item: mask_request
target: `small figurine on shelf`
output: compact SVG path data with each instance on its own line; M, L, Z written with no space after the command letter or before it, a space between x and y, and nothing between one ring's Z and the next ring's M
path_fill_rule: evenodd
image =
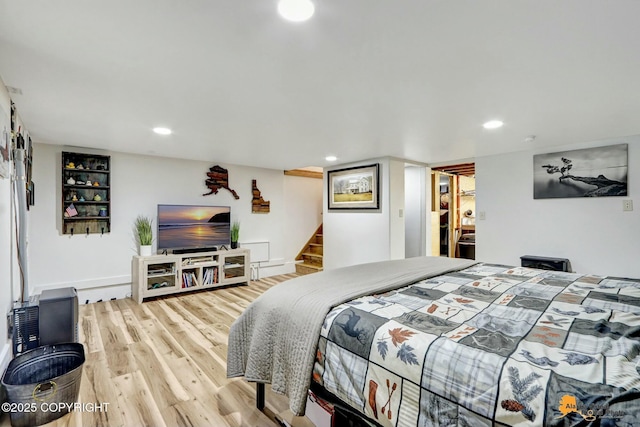
M73 177L69 177L67 180L67 184L71 185L75 185L76 183L75 179Z
M72 202L65 210L64 215L64 216L68 218L73 217L78 215L78 212L74 206Z
M81 196L78 201L83 202L85 201L85 198L82 196Z
M98 181L94 181L93 186L96 187L100 186L99 182Z
M87 186L92 186L92 182L89 180L87 180L86 183Z
M71 200L74 201L78 201L78 199L76 193L71 193L73 194Z
M66 168L71 169L75 169L75 166L73 162L69 162L66 166Z
M101 201L102 199L100 195L96 194L93 198L94 201Z
M80 164L75 168L78 169L84 169L83 165L81 164Z

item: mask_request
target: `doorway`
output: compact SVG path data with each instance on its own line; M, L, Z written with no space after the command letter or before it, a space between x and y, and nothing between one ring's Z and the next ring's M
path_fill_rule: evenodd
M476 207L475 202L475 163L465 163L464 164L436 167L432 167L432 201L431 205L432 255L439 256L475 259L475 245L476 241L475 226Z

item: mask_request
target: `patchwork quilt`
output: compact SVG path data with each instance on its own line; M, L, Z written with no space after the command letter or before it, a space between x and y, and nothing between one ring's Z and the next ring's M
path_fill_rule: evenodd
M421 281L397 290L356 299L337 306L328 313L322 327L312 380L382 426L561 426L571 425L640 426L640 280L557 272L484 263L456 272Z

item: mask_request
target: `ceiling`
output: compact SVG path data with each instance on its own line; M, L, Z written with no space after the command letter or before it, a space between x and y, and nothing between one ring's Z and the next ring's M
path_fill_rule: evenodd
M553 0L377 0L314 0L317 14L307 23L289 23L278 17L275 0L135 0L88 1L78 0L0 0L0 74L5 84L23 92L11 95L25 124L36 142L281 169L329 165L324 156L336 155L338 164L387 155L422 163L464 162L473 157L640 133L640 0ZM482 128L483 121L501 119L506 126L493 132ZM165 137L152 134L151 128L162 125L172 128L175 134ZM537 135L534 141L524 142L528 135Z

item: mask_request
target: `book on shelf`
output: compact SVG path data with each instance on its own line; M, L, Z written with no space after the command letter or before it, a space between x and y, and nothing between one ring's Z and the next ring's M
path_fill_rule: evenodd
M218 268L216 267L208 267L210 268L205 268L203 274L203 284L206 285L211 284L218 283Z
M194 272L183 272L182 277L182 287L185 288L193 287L198 285L197 278L197 277Z

